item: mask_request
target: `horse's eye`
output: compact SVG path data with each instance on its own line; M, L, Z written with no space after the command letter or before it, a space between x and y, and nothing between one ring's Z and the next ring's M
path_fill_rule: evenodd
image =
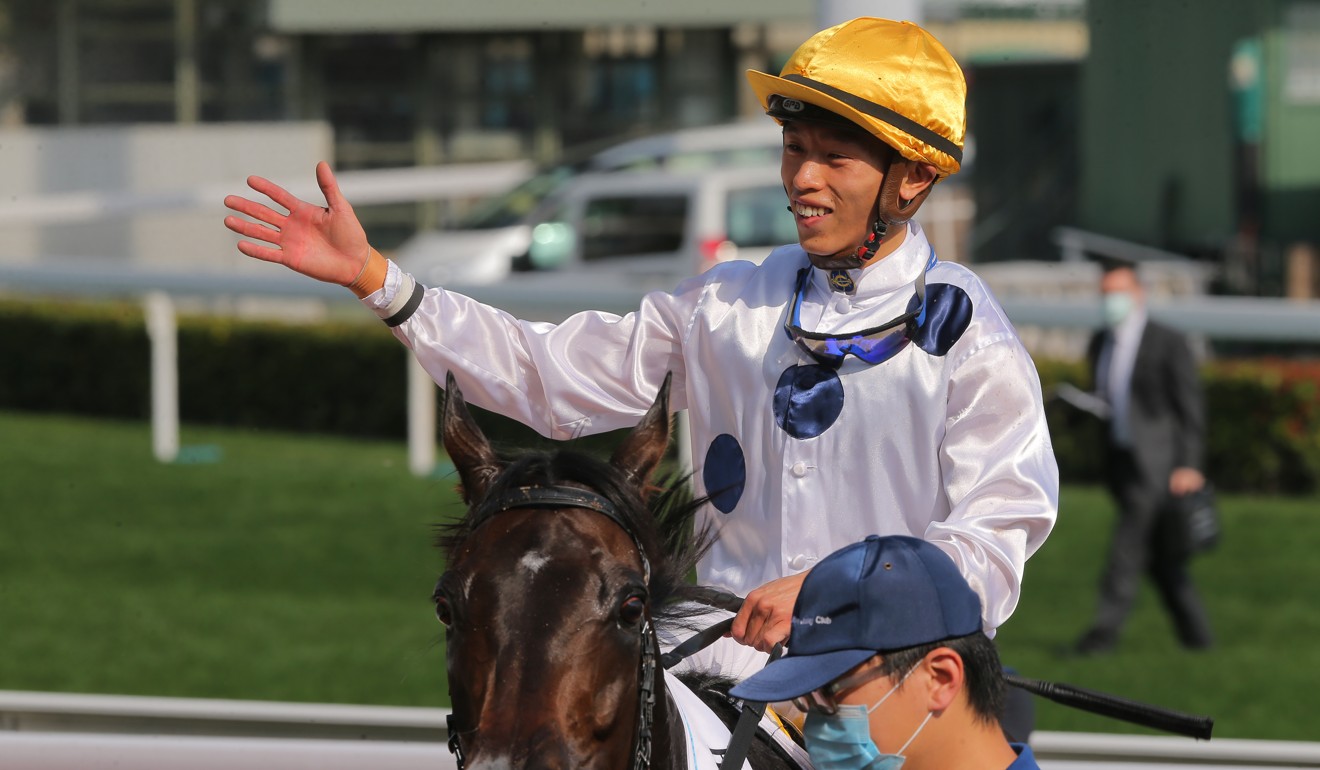
M435 610L437 619L446 626L450 626L453 623L452 610L447 599L442 596L437 596L435 599Z
M644 600L641 596L633 595L626 599L622 604L619 611L620 620L624 623L630 625L635 625L641 620L645 612L646 604Z

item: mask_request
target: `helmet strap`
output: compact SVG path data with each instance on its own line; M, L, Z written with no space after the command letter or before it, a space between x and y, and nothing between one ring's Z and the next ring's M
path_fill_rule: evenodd
M886 170L875 204L876 218L866 238L851 255L830 257L812 256L811 261L815 267L828 270L860 268L875 255L881 245L904 231L904 226L915 213L934 187L934 181L911 199L901 199L900 192L909 172L915 167L916 163L895 153Z
M880 244L886 237L889 225L880 217L880 205L878 196L876 206L877 216L867 237L858 248L855 255L858 261L863 264L873 258Z
M916 162L897 155L890 163L881 186L878 205L878 216L890 227L905 224L916 212L934 187L935 181L928 185L911 199L902 199L900 195L901 188L909 173L918 166Z
M915 167L916 163L895 153L887 169L878 194L876 206L877 215L871 231L856 252L857 258L863 263L873 258L881 243L899 233L928 196L935 183L929 185L911 199L902 199L900 192L909 172Z

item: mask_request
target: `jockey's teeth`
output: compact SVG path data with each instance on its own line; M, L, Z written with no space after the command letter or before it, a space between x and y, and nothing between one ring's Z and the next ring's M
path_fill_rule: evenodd
M822 216L828 213L828 209L821 207L798 205L796 211L798 215L803 217Z

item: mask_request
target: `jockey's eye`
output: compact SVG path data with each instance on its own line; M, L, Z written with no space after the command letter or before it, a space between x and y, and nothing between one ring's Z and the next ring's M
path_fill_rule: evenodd
M434 597L436 618L447 627L451 625L453 621L452 610L448 601L444 596L438 595Z
M634 595L624 600L619 609L619 615L621 623L628 625L635 625L640 622L644 615L646 607L645 601L642 596Z

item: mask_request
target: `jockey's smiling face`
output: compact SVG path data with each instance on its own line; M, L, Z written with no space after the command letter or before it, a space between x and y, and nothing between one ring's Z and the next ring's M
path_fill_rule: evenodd
M865 239L877 214L877 196L893 151L877 139L863 132L813 121L786 121L784 125L781 175L796 222L800 244L808 254L824 257L849 255L855 252Z

